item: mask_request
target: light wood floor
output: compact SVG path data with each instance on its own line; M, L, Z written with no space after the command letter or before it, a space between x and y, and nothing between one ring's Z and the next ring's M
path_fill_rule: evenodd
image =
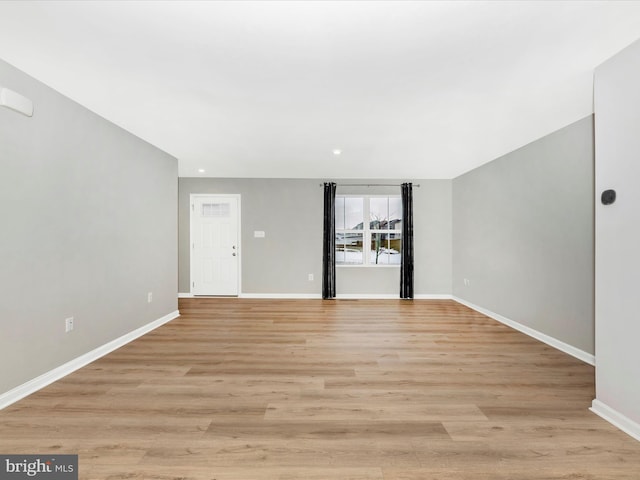
M0 453L78 453L81 479L323 480L346 479L372 480L463 479L473 480L640 479L640 444L588 411L594 392L594 368L451 301L423 301L188 299L180 301L181 317L54 384L0 412Z

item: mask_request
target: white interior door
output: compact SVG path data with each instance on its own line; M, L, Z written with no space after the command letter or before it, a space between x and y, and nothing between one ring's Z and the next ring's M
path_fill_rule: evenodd
M203 195L191 195L191 293L195 295L206 295L237 296L239 292L239 267L240 263L239 234L239 196Z

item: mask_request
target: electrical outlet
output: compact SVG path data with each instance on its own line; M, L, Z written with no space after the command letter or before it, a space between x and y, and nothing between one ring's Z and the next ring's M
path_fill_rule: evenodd
M152 292L148 292L147 297L147 299L148 303L152 303L153 297L153 296Z
M470 286L470 280L466 278L464 280L464 285L466 286Z
M308 274L308 281L314 281L314 275L315 274L312 273Z
M74 328L74 317L70 317L65 319L65 332L67 333L71 332Z

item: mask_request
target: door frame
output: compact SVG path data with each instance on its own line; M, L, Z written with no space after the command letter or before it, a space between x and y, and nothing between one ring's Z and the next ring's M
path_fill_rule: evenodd
M194 270L193 266L194 258L193 252L194 248L194 202L195 198L208 198L212 199L221 198L235 198L237 202L237 261L238 265L237 296L240 297L242 293L242 259L241 224L241 194L207 194L209 193L195 194L191 193L189 197L189 260L189 266L190 270L189 275L189 292L193 295L194 276L193 275Z

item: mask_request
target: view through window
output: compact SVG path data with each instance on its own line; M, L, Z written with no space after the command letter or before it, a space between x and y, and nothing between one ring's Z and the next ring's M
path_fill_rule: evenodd
M400 259L402 220L402 205L400 196L379 196L336 196L336 210L335 214L336 224L336 265L371 265L375 266L390 265L400 265Z

